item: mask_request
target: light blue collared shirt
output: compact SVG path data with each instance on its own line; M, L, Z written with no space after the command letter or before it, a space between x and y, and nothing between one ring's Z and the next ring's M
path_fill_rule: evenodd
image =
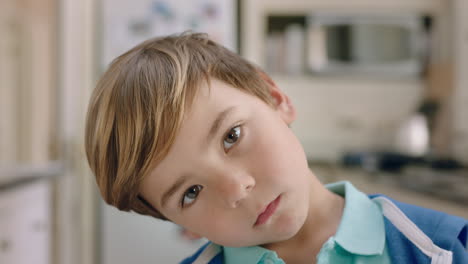
M385 231L384 220L381 208L377 203L371 200L363 193L359 191L349 182L339 182L325 185L331 191L345 198L345 206L341 222L335 235L329 238L322 247L317 257L317 263L322 264L336 263L351 264L389 264L391 263L385 243ZM284 261L279 258L275 252L258 246L238 248L223 247L225 264L284 264Z

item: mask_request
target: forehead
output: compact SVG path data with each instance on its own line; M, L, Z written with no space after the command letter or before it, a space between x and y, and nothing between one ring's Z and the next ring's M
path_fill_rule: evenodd
M209 82L202 82L190 105L187 109L183 119L181 128L179 134L183 134L184 130L189 126L191 127L196 123L208 123L213 122L219 112L223 111L224 109L236 106L248 105L251 102L259 99L252 95L238 88L236 88L220 80L212 78Z
M245 112L255 104L261 101L261 100L252 95L230 85L216 79L211 79L209 83L203 82L192 100L189 108L187 108L180 127L176 134L174 142L165 158L156 166L155 171L166 171L171 169L174 162L189 158L195 154L190 150L199 150L200 144L204 142L210 128L219 114L226 109L234 107L236 110L232 112Z

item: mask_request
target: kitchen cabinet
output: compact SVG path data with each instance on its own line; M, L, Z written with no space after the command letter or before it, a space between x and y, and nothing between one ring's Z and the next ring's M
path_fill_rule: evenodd
M1 190L0 195L0 263L5 264L47 264L51 263L51 241L52 236L51 231L51 191L48 180L40 181L34 182L19 186L15 186L6 190Z

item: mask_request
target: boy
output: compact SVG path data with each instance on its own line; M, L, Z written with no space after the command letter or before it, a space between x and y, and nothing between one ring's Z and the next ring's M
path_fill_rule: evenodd
M86 151L88 160L102 195L106 202L122 210L135 212L174 222L187 230L193 236L205 237L211 241L182 263L432 263L468 263L468 256L465 250L467 239L467 220L441 213L395 202L381 196L371 198L358 191L349 182L323 186L309 169L303 149L289 127L296 115L294 107L288 97L259 69L201 34L186 33L146 41L117 58L100 80L91 98L86 125Z

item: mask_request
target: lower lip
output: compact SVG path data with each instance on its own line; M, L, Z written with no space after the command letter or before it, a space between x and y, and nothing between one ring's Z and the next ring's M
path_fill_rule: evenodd
M278 196L277 198L268 205L264 212L259 215L256 222L255 221L255 226L258 226L263 224L268 221L269 218L273 215L277 208L279 204L281 196Z

